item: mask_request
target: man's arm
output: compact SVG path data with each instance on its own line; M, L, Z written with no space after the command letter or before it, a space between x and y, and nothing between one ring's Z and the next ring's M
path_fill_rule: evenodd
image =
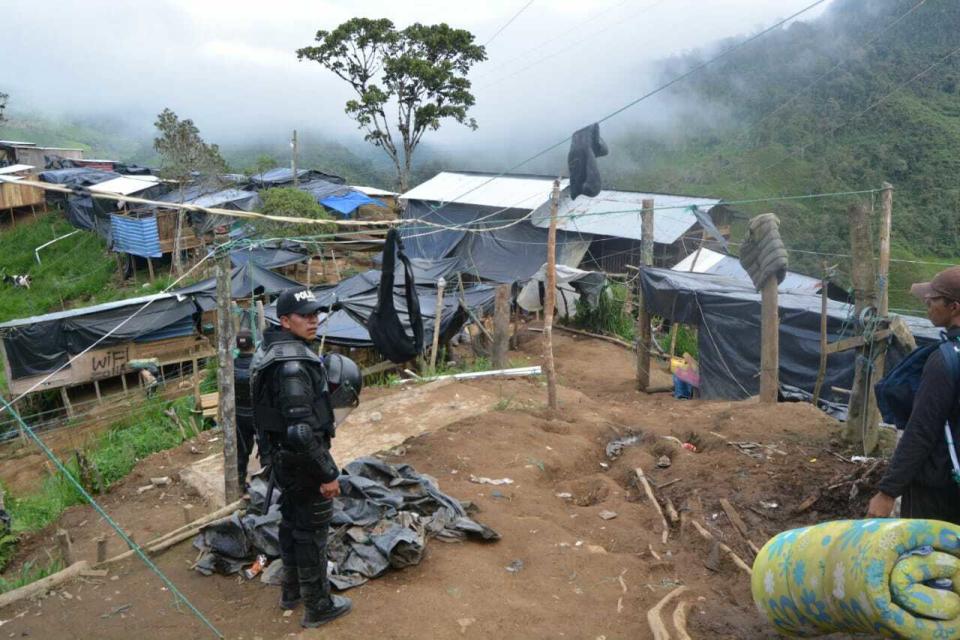
M278 404L287 426L287 441L292 447L309 456L317 466L321 482L326 485L335 482L339 476L339 470L321 435L326 425L320 425L313 410L314 391L309 373L301 363L296 361L282 362L279 368L278 385Z
M931 451L937 446L944 443L944 427L949 417L952 406L956 400L953 390L954 382L948 379L948 372L941 353L936 351L927 359L909 421L879 487L881 492L894 497L902 495L908 485L912 483L917 473L927 461Z

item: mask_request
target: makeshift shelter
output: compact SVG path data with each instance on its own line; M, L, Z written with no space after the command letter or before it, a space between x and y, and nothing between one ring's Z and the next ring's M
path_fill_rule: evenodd
M162 202L181 203L204 207L243 211L254 211L262 208L262 200L257 192L234 188L222 189L219 184L195 184L185 187L182 192L178 187L157 198ZM236 221L225 216L212 216L204 213L189 211L187 215L187 222L193 229L194 238L190 239L190 247L184 248L191 248L205 236L212 233L217 226L223 225L230 226ZM166 211L175 214L175 210ZM192 234L186 234L186 239Z
M23 141L0 140L0 165L26 164L36 167L46 168L49 161L56 158L67 158L73 160L79 160L83 158L83 150L74 148L44 147L33 142Z
M672 267L673 271L700 273L727 276L751 285L751 280L747 272L742 266L738 257L714 251L702 246ZM820 295L822 287L822 280L791 271L787 271L785 278L778 288L782 292L794 292ZM849 296L848 292L832 282L828 282L828 298L842 302L848 302Z
M232 269L230 278L231 286L231 298L236 299L247 299L255 297L276 295L288 288L303 287L301 283L284 277L249 260ZM175 290L171 293L181 296L192 296L203 311L208 311L216 308L216 277L203 280L193 285Z
M321 179L316 179L308 182L299 184L298 189L310 193L316 200L321 205L336 212L345 217L349 217L355 211L362 206L375 207L383 206L380 202L348 186L331 182Z
M18 164L0 167L0 210L11 210L11 220L15 222L12 210L26 207L35 212L36 207L45 207L45 197L42 189L17 183L25 179L35 181L35 169L32 165Z
M701 387L701 397L708 399L744 399L759 392L761 306L760 295L751 285L730 277L646 267L640 274L645 306L653 313L671 321L697 326ZM811 394L814 388L819 367L821 299L819 295L794 291L783 291L779 297L779 352L781 390ZM850 389L853 380L855 351L844 351L829 356L824 388L836 387ZM828 304L828 342L850 337L854 332L853 306L830 300ZM937 340L940 333L925 319L902 315L919 344ZM894 348L887 352L891 363L900 357Z
M250 176L249 187L258 190L266 188L283 187L293 187L294 179L293 169L287 167L279 167ZM296 174L298 183L305 183L315 180L322 180L336 184L345 184L345 180L341 177L333 174L329 174L318 170L298 169Z
M172 372L190 362L195 368L197 360L214 355L214 348L197 332L201 310L190 296L159 294L15 320L0 324L0 338L4 350L6 375L10 392L15 395L28 392L40 382L36 390L65 388L93 382L99 395L99 382L118 377L125 390L132 374L132 384L137 385L136 374L129 366L130 361L156 358L163 372ZM59 371L70 359L94 345L91 349ZM63 391L64 402L69 408L69 396Z
M569 189L563 189L559 203L557 228L590 239L591 243L582 268L600 270L610 273L624 273L626 265L641 265L642 218L641 209L644 200L653 199L655 208L654 227L654 264L658 266L670 266L710 237L705 232L704 221L721 235L728 236L730 212L716 199L701 197L609 190L604 190L594 197L581 195L574 200L569 199ZM550 223L550 202L544 202L533 212L532 223L537 227L548 228Z
M358 219L381 218L386 215L390 214L397 209L399 196L397 192L390 191L374 187L356 185L352 185L353 189L376 200L380 206L361 206L357 211L356 215Z
M462 260L465 272L481 280L505 283L524 281L530 278L546 260L547 230L532 225L529 220L531 212L551 197L553 178L525 175L498 176L493 174L441 172L433 178L402 195L407 204L403 215L405 219L425 221L432 224L413 223L400 227L406 253L411 257L433 259L456 257ZM585 254L591 240L558 230L556 250L558 264L577 266ZM441 228L433 225L455 228Z

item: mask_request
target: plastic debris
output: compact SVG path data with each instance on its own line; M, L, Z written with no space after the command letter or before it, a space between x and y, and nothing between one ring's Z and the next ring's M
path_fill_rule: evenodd
M641 435L643 434L636 433L616 439L609 442L606 446L605 452L607 457L612 460L618 458L626 447L634 446L640 443Z
M517 559L512 562L506 567L506 571L514 574L520 572L524 567L524 563L522 559Z
M480 477L470 474L470 481L479 484L496 485L496 486L513 484L514 482L512 479L508 478L493 479L485 477Z
M606 520L610 520L616 518L618 514L614 511L604 510L598 514L600 518Z

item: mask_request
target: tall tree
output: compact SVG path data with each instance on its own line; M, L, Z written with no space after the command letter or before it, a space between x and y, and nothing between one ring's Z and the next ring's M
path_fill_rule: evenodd
M220 154L218 145L206 143L201 137L198 129L191 119L180 119L171 109L166 108L158 115L155 125L160 135L154 139L154 148L161 156L161 177L178 182L180 190L180 201L183 202L184 186L196 176L203 182L215 185L226 168L226 163ZM181 240L185 211L181 208L178 212L172 260L174 270L178 275L182 273Z
M4 122L6 119L4 115L4 111L7 105L7 101L9 97L7 93L0 92L0 123Z
M318 30L315 40L318 44L296 50L298 59L318 62L350 85L358 97L346 103L346 113L366 132L365 139L386 152L396 168L398 189L404 193L408 188L414 152L426 131L439 129L443 120L452 119L473 129L477 128L476 121L468 116L468 111L475 103L467 73L474 64L486 59L485 47L474 43L474 36L469 31L452 28L446 24L428 25L416 23L398 31L389 19L352 18L331 31Z

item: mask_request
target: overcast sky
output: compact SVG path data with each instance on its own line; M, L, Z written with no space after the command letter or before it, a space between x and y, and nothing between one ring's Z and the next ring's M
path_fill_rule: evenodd
M443 22L472 31L482 44L527 4L527 0L427 0L402 2L381 0L142 0L134 3L118 0L3 0L0 15L0 90L11 93L10 110L35 110L55 114L122 113L149 129L156 114L168 105L183 117L192 117L208 140L227 142L284 135L291 129L318 130L337 138L363 144L360 134L342 112L349 88L315 62L297 62L294 50L310 44L317 29L330 29L352 16L388 17L401 27L413 22ZM732 36L756 32L810 4L813 0L535 0L488 45L488 59L471 72L478 104L472 111L481 128L475 133L452 123L430 137L432 144L462 149L467 145L522 145L587 124L657 85L649 63ZM616 120L619 127L630 126L631 118L664 116L666 107L632 113ZM827 5L822 5L802 17L813 20Z

